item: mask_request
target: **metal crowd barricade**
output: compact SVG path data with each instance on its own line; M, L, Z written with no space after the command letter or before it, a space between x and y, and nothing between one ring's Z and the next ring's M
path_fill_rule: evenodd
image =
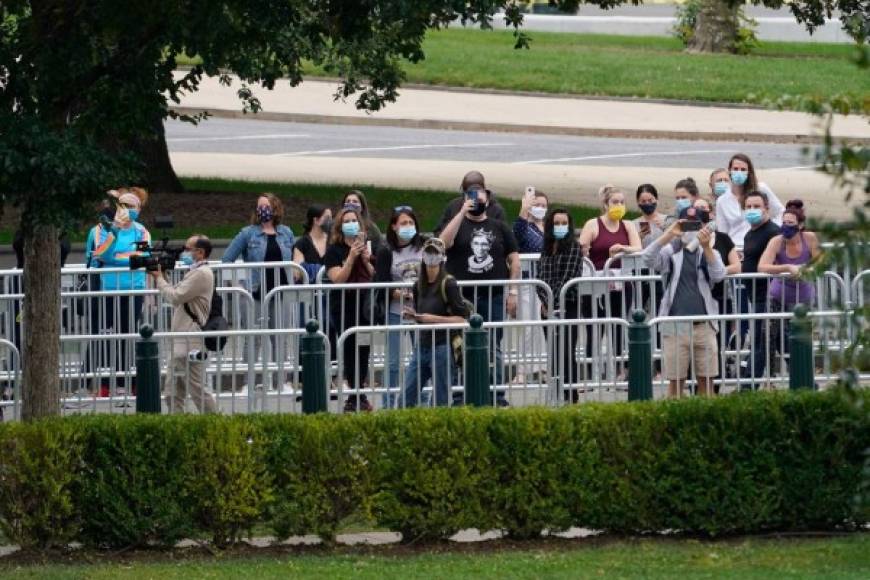
M594 380L576 369L583 365L583 358L575 351L576 339L568 340L568 336L577 337L587 325L627 327L627 321L615 318L602 319L511 321L484 323L490 347L487 362L492 404L498 406L559 405L595 400L603 401L626 400L625 389L615 382L599 378ZM351 327L338 337L337 352L341 379L346 361L346 344L350 341L361 342L365 339L375 343L391 332L408 333L416 346L407 365L403 365L399 386L393 388L387 387L377 381L372 370L362 371L367 363L351 364L351 371L367 375L353 378L346 384L337 381L334 393L347 404L345 409L355 411L367 408L367 403L376 409L424 405L441 406L462 405L466 403L463 367L457 367L446 361L444 356L453 357L450 347L450 332L466 332L469 327L467 323L419 324ZM500 382L495 377L506 377L508 368L512 364L508 359L498 360L492 347L501 335L511 336L510 330L522 328L527 325L541 328L548 337L545 371L533 379L522 383ZM435 354L427 345L442 343L442 351ZM350 353L356 363L364 354L357 351ZM461 359L466 360L465 341L462 340ZM504 349L510 351L513 347L505 337Z
M255 329L251 330L230 330L219 332L155 333L153 338L159 341L160 367L165 396L171 396L178 385L189 385L190 378L200 372L207 393L213 396L219 412L232 414L258 412L301 412L301 367L286 365L281 357L271 362L264 362L265 358L255 351L255 342L246 338L269 335L281 348L292 339L299 339L306 329L287 329L271 330ZM135 408L135 364L122 370L129 388L111 388L101 393L100 381L113 376L103 368L89 373L81 373L74 362L69 362L70 353L81 349L83 345L120 340L127 341L132 351L139 334L130 333L121 335L70 335L61 337L61 387L62 409L63 414L88 413L132 413ZM209 352L204 360L197 359L194 351L204 351L203 340L208 336L227 337L227 346L220 352ZM241 358L228 351L229 345L243 342L248 346L245 357ZM265 388L268 375L273 377L274 388ZM177 377L178 381L167 380L166 376ZM319 336L326 342L326 335L318 331ZM190 398L195 400L194 393L188 392ZM202 401L197 410L202 410Z
M785 330L794 315L790 311L746 314L728 314L708 316L674 316L653 318L649 323L662 334L662 352L663 374L656 382L657 390L665 391L673 368L687 375L687 385L695 385L694 377L710 373L715 392L722 394L742 390L788 387L789 332ZM816 380L821 384L838 380L838 375L830 362L838 351L825 337L826 322L840 320L845 313L839 310L809 312L809 317L814 320L815 331L814 344ZM764 333L750 333L746 342L735 349L723 337L728 322L736 323L744 320L764 327ZM709 323L718 324L719 340L710 340L706 334ZM692 345L702 351L704 360L697 360ZM779 360L778 365L773 361L776 356ZM715 375L709 369L715 366Z
M20 353L14 344L10 340L0 339L0 422L15 420L20 418L21 376L21 364Z

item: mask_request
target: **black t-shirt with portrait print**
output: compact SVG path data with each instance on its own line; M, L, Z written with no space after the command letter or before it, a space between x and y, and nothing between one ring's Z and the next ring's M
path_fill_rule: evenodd
M459 280L503 280L509 278L510 271L506 261L509 254L518 252L517 242L510 228L502 221L488 218L478 223L465 218L461 224L451 247L447 252L446 270Z

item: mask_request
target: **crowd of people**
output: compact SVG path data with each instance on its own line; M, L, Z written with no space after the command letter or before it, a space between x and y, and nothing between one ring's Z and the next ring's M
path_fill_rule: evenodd
M313 205L308 209L300 238L286 222L282 199L267 193L258 197L250 221L231 242L221 259L226 263L296 262L311 280L343 284L404 281L412 286L381 293L375 300L382 308L370 304L370 293L351 291L328 303L330 341L351 327L375 324L435 324L462 321L475 312L491 323L507 319L626 317L632 308L654 309L660 316L689 317L786 309L814 301L813 284L800 279L804 267L819 256L819 239L804 229L806 218L800 199L783 204L769 186L759 180L749 156L735 153L726 166L712 171L705 192L692 177L680 180L667 195L649 183L638 185L633 201L641 216L628 220L628 192L609 184L599 189L600 215L576 228L570 210L550 203L549 195L530 186L523 195L519 214L511 221L480 173L473 170L462 178L458 196L447 205L438 225L428 238L421 230L420 217L409 204L393 208L383 233L374 221L364 192L348 191L335 206ZM400 384L405 357L399 355L408 333L388 332L383 384L391 394L384 397L383 406L412 406L422 403L421 388L430 378L435 388L428 404L449 405L449 391L459 374L448 333L420 333ZM720 333L714 321L662 326L662 376L670 382L669 396L681 396L691 367L699 395L712 395L719 368ZM137 219L148 198L143 190L132 188L111 192L117 202L88 235L86 260L90 268L125 266L151 236ZM639 296L614 282L597 294L561 290L569 280L605 270L620 273L620 257L637 255L646 274L661 274L661 282L645 285ZM547 345L540 327L528 326L522 330L525 359L512 378L504 376L500 330L492 338L491 381L524 383L529 375L545 373ZM582 330L575 325L560 333L564 385L574 385L592 376L591 362L597 341L592 325L585 325L585 364L579 364L576 352ZM262 312L263 299L274 288L299 281L299 273L283 267L254 272L246 283L257 307L256 317L267 328L282 327L281 312ZM350 335L343 345L343 376L351 392L369 386L370 347ZM742 321L733 332L754 336L752 359L744 370L749 380L764 376L769 349L760 347L771 330L757 321ZM94 327L126 332L140 322L141 297L119 296L121 319L94 321ZM145 289L146 274L138 272L98 274L100 290ZM546 290L522 284L520 254L541 254L534 275L550 289L556 303L548 303ZM753 279L726 296L722 288L725 276L742 272L787 275L772 280ZM372 409L365 394L347 398L346 411ZM189 251L204 260L206 237L189 239ZM619 354L625 349L621 330L610 336L609 353ZM478 291L458 281L512 281ZM202 283L196 310L202 317L208 311L203 301L213 290ZM176 304L178 299L157 274L158 288ZM566 397L577 401L577 388L566 390ZM773 330L780 335L788 332L788 323ZM509 404L500 393L496 404ZM675 211L662 211L662 205L673 206Z

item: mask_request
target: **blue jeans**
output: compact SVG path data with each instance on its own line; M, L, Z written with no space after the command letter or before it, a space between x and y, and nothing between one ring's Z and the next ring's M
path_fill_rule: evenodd
M400 387L399 378L399 374L400 368L404 362L403 358L409 353L406 349L403 353L400 345L403 338L403 332L389 332L387 335L386 354L387 359L386 380L385 388L394 389ZM394 392L387 392L383 398L383 408L395 408L399 395ZM388 312L388 325L401 325L404 321L400 313ZM413 334L411 336L412 350L414 345Z
M406 372L404 394L405 399L404 406L409 407L418 406L419 394L430 378L433 380L435 397L434 402L436 406L446 406L448 402L448 387L456 378L456 370L449 345L443 344L432 346L421 346L414 352Z

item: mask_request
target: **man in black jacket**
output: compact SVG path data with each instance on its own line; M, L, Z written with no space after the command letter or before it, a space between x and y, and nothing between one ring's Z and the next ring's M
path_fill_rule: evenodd
M474 186L478 186L486 190L484 177L479 171L470 171L463 178L460 187L460 191L461 195L452 200L447 206L444 211L440 222L434 232L437 237L440 234L453 217L457 215L462 208L466 198L465 193ZM505 213L503 207L494 198L493 192L487 190L489 203L486 209L486 213L487 217L505 222Z

